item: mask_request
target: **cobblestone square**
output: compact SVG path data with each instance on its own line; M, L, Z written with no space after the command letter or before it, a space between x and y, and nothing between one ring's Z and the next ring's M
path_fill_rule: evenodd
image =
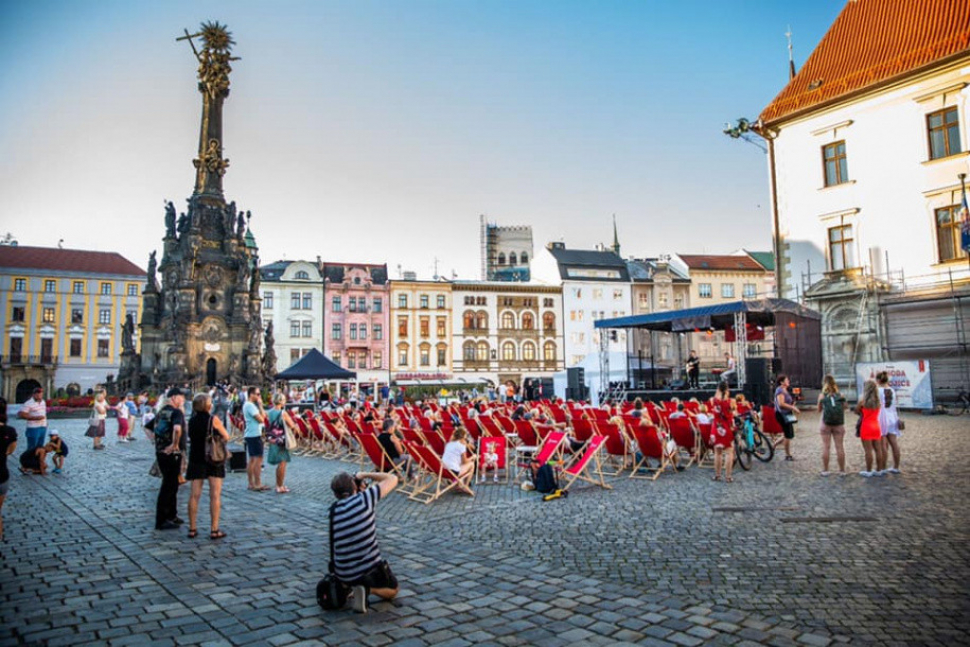
M12 480L4 510L6 538L0 547L1 646L26 644L291 645L561 645L632 644L655 645L944 645L967 644L970 627L970 516L970 470L962 449L970 418L906 415L902 475L861 479L862 450L850 431L846 440L850 477L820 477L818 418L808 413L800 423L792 464L777 459L737 474L734 484L712 482L709 468L665 474L656 482L611 477L612 490L578 487L568 499L546 502L511 485L482 484L474 499L454 493L426 506L396 494L379 507L379 540L401 582L403 591L394 603L374 603L369 615L319 610L313 588L326 569L329 478L352 464L298 456L288 470L289 495L247 492L245 473L228 474L224 487L222 525L229 537L219 542L209 541L206 494L200 506L200 538L152 530L158 482L147 474L153 460L146 440L115 445L110 421L108 451L94 452L83 435L85 420L50 421L70 443L71 452L63 475L21 476L11 456ZM178 496L183 518L189 492L184 487ZM271 467L265 467L264 482L272 482Z

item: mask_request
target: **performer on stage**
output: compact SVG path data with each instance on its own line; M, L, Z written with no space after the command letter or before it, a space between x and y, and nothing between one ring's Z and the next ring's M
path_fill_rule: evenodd
M699 389L699 384L700 360L695 350L691 350L686 364L686 368L689 387L693 389Z
M725 352L725 360L726 368L721 375L721 380L725 382L729 385L732 385L732 380L736 382L737 378L736 362L733 356L731 356L730 352Z

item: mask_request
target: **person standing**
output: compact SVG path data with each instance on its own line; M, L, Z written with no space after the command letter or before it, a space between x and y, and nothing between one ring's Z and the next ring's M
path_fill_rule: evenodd
M342 471L332 479L331 488L337 500L331 507L331 530L333 562L330 568L339 580L353 588L352 601L354 610L359 613L367 612L367 596L374 593L385 600L392 600L399 592L399 585L386 560L382 558L377 541L376 522L376 505L393 491L399 482L397 476L390 473L379 473L359 472L354 476ZM373 483L365 488L365 479Z
M276 466L276 492L281 494L291 492L284 484L287 466L291 459L290 453L286 446L287 429L292 433L296 433L296 425L285 410L285 406L287 399L283 393L277 393L273 398L273 407L267 414L268 426L267 441L269 445L267 453L267 463Z
M896 474L900 474L900 449L898 441L900 434L900 422L897 409L897 399L894 390L890 387L888 372L882 371L875 376L880 398L881 405L879 417L883 445L884 463L884 472ZM886 469L885 465L888 461L888 453L890 449L892 452L894 467Z
M824 477L829 475L830 455L831 444L834 440L840 476L846 476L845 466L844 436L845 432L844 421L844 414L846 406L846 400L840 392L833 376L827 375L823 379L822 390L818 399L817 407L821 415L820 432L822 440L822 470L820 475Z
M124 398L120 399L116 405L112 407L115 411L118 425L117 434L119 443L124 443L128 442L129 424L129 413L127 405L127 400L130 395L129 393Z
M791 442L794 437L794 425L797 421L798 410L794 403L794 398L789 390L790 381L786 374L779 374L776 381L776 390L774 395L775 413L776 419L783 431L783 439L774 445L782 443L784 447L786 461L793 461L794 459L791 453Z
M687 375L689 388L695 389L699 388L700 358L695 350L691 350L686 365Z
M866 470L859 473L862 477L880 476L884 475L886 461L885 450L879 421L880 417L881 403L877 385L874 380L865 380L863 391L863 395L856 406L856 410L862 417L860 428L860 438L862 442L865 454ZM873 455L875 455L875 470L873 470Z
M18 413L19 418L26 420L26 429L27 449L34 449L44 446L47 432L46 403L44 399L44 389L36 386L32 393L32 397L25 402Z
M102 390L96 393L94 402L92 406L91 422L85 435L93 439L93 450L103 450L105 447L102 443L105 433L105 427L109 406L106 400L106 393Z
M174 387L167 392L167 402L150 424L156 451L156 458L162 477L162 481L157 500L155 530L168 530L177 529L182 522L177 516L177 498L181 466L182 448L184 442L185 420L182 408L185 399L181 389Z
M266 422L266 417L261 405L261 395L259 387L249 387L247 394L247 402L243 405L244 429L244 437L248 458L247 469L248 489L254 491L265 491L271 488L261 483L261 474L263 455L262 427Z
M212 414L213 404L208 394L200 393L195 396L192 403L193 413L188 426L189 443L188 464L186 472L186 479L191 482L191 493L188 507L189 525L188 538L195 538L197 534L197 525L198 509L204 482L208 480L209 488L210 514L211 523L210 540L223 539L227 534L220 529L221 499L222 484L225 477L225 464L212 464L206 457L206 446L207 438L210 434L220 437L225 444L229 438L228 432L219 417Z
M3 528L2 509L9 486L9 471L7 465L7 457L15 452L17 445L17 437L16 430L7 424L7 404L5 400L0 399L0 541L3 541Z

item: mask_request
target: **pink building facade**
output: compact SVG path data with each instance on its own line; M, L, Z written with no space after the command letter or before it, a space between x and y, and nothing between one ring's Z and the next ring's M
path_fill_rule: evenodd
M388 383L389 367L389 285L386 265L342 263L324 263L324 344L325 354L343 367L357 372L359 383L379 385Z

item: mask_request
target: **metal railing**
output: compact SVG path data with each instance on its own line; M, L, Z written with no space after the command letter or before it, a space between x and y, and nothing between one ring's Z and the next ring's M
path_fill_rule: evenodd
M33 365L37 364L50 365L56 365L60 362L58 356L42 354L38 355L10 354L5 355L0 355L0 364L7 365Z

